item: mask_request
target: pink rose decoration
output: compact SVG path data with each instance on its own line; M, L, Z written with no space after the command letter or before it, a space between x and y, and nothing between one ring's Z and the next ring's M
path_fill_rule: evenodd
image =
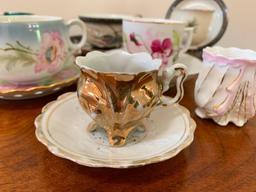
M62 63L65 57L65 48L64 43L59 32L47 32L43 34L41 47L39 53L37 57L38 59L37 63L35 67L35 72L38 73L44 71L51 73L55 72Z
M151 45L152 57L155 58L161 58L163 64L167 65L169 61L169 58L173 52L173 44L171 40L172 39L167 38L162 41L158 39L152 41Z

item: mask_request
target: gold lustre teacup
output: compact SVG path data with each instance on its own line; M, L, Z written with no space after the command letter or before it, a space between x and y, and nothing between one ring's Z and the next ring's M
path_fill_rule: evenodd
M142 53L130 54L124 51L115 51L111 53L104 53L95 51L89 53L84 57L77 57L76 62L81 70L81 74L78 85L78 96L81 106L90 116L94 121L89 127L90 130L95 130L98 126L104 129L108 135L109 143L113 146L120 146L124 145L130 132L136 128L143 127L142 121L144 117L148 117L153 109L160 104L169 105L180 101L183 96L183 83L187 75L186 67L182 64L175 64L167 68L161 68L161 59L152 59L151 55L147 53ZM174 98L163 96L162 93L168 90L171 79L176 76L177 78L177 93Z

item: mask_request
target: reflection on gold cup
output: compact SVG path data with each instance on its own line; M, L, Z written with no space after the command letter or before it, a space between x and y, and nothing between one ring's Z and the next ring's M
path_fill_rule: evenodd
M130 132L136 128L144 128L141 120L149 115L153 108L161 103L162 92L166 89L166 81L170 81L169 77L178 76L177 90L177 95L175 98L171 98L166 102L169 104L177 102L183 97L183 93L182 84L186 76L186 72L185 68L181 63L164 70L166 73L163 73L158 70L161 65L161 60L155 59L153 60L150 55L146 53L132 54L122 51L118 51L111 54L106 54L99 52L91 52L85 57L77 57L77 63L81 69L81 74L78 85L78 97L82 107L94 120L88 129L94 130L99 126L105 129L108 135L109 143L114 146L120 146L124 144ZM165 77L161 75L165 74Z

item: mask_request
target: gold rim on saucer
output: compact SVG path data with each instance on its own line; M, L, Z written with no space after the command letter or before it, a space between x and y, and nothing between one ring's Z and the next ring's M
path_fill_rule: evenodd
M65 87L66 87L73 84L79 77L80 73L76 66L69 66L65 68L60 72L55 75L50 79L45 79L47 80L39 82L37 83L38 84L17 86L17 85L6 82L5 81L5 85L0 84L0 99L13 100L19 100L26 99L35 98L47 95L58 91ZM70 74L64 74L68 72Z
M148 126L145 135L139 142L130 143L122 147L112 147L108 144L102 142L102 134L98 143L91 132L87 131L86 127L92 121L90 117L84 113L79 103L76 93L65 93L56 100L49 103L42 109L42 113L36 118L34 123L36 128L35 133L38 140L47 147L50 152L59 157L67 159L84 166L95 167L124 168L136 167L159 162L172 158L191 144L194 138L194 132L196 127L196 123L191 117L189 111L184 107L178 104L168 107L157 108L152 113L150 119L146 120ZM64 121L56 120L60 118ZM134 141L132 137L131 141Z

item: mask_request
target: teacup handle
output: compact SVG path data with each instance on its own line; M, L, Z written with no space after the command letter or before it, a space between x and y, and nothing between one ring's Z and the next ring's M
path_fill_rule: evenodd
M165 68L159 71L162 73L163 85L163 92L164 92L170 89L170 85L171 81L175 76L177 77L176 82L176 88L177 92L175 97L164 96L164 95L160 98L162 106L163 105L171 105L175 103L177 103L182 99L184 95L184 91L183 84L186 79L188 74L187 69L187 67L183 64L175 64Z
M76 25L80 27L82 31L82 37L80 42L78 43L73 43L70 38L69 36L68 40L69 45L71 48L72 49L80 49L85 45L87 37L86 27L84 23L78 19L74 19L67 21L66 25L68 26L68 31L71 27Z
M186 41L184 44L182 41L181 50L180 52L182 53L186 53L191 46L192 40L193 40L194 28L192 27L188 27L186 28L185 29L183 34L183 38L181 39L184 39L185 37Z

